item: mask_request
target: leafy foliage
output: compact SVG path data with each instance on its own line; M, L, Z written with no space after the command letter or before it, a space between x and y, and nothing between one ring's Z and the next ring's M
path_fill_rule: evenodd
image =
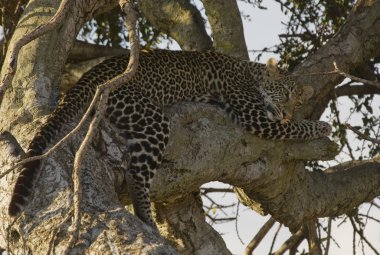
M287 65L290 70L305 59L309 55L313 53L323 45L328 39L332 37L344 22L355 1L353 0L345 0L333 1L329 0L315 1L287 0L288 1L275 0L280 6L282 12L290 18L285 25L287 32L283 34L279 35L281 43L269 48L262 49L262 52L273 52L279 54L283 63Z

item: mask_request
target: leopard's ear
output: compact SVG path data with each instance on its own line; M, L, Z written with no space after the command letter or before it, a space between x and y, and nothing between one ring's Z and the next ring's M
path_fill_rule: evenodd
M303 92L302 93L302 97L304 101L306 101L310 99L313 95L314 94L314 90L312 86L306 85L302 87Z
M270 80L276 80L280 78L280 72L277 65L277 60L273 58L269 58L266 63L264 72L263 76L264 74L265 79Z

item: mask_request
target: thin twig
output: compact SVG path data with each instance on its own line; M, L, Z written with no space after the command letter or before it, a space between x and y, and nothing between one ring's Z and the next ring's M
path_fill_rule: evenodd
M279 224L279 225L273 237L271 244L270 249L268 254L271 255L276 241L281 228L282 228L282 224Z
M360 132L355 128L350 125L351 124L346 123L345 126L356 134L361 138L368 141L378 144L380 144L380 140L372 138Z
M213 193L220 193L218 192L222 193L224 192L225 193L232 193L234 192L232 188L202 188L200 189L202 193L202 194Z
M355 233L357 233L360 237L362 241L363 239L365 243L372 249L375 254L380 255L380 254L373 246L364 235L363 231L362 229L358 229L352 217L349 217L350 220Z
M83 162L90 143L96 133L98 125L103 118L105 112L109 94L123 84L129 81L133 76L137 69L139 49L138 38L135 30L136 28L136 14L133 8L133 0L120 0L119 4L123 11L127 14L126 25L128 30L131 52L128 66L124 73L99 86L97 90L101 94L99 102L98 102L96 114L91 122L87 133L74 159L73 179L74 185L73 199L74 209L74 219L73 219L71 235L65 253L69 253L69 248L78 240L80 227L81 215L80 205L82 204L81 170L81 166Z
M354 81L360 82L366 84L373 86L379 89L380 89L380 83L375 81L372 81L360 78L346 73L340 70L337 65L335 61L333 63L335 69L334 71L339 74Z
M380 220L369 215L360 214L359 212L358 216L366 217L366 219L369 219L374 221L378 223L380 223Z
M238 228L238 221L239 211L240 205L240 201L238 201L237 208L235 216L235 230L238 238L242 245L244 245L244 243L239 233Z
M2 102L4 95L6 91L11 85L13 78L17 68L17 61L19 52L22 47L33 40L45 34L46 33L55 29L62 24L62 22L70 9L70 6L75 2L68 0L63 0L60 5L56 13L46 24L39 26L32 31L15 42L9 51L9 56L8 61L6 65L6 70L0 85L0 107Z
M247 255L251 255L255 248L259 245L262 240L266 235L271 228L272 228L275 223L276 222L274 218L271 217L261 228L257 233L246 247L244 253L242 254Z
M329 218L328 220L327 231L327 237L326 246L325 250L324 255L328 255L330 246L331 233L332 219L333 218Z

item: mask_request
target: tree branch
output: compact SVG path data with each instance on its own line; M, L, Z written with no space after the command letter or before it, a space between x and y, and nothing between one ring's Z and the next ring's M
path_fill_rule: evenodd
M365 63L370 59L380 54L378 45L380 44L380 10L380 1L359 0L348 17L345 23L332 39L329 41L299 66L295 69L297 74L305 74L319 72L328 72L334 68L333 64L334 60L343 71L349 73L357 67ZM333 89L343 78L339 75L322 75L318 77L301 76L297 79L300 84L308 84L313 86L315 93L313 97L302 110L302 117L309 116L314 119L318 119L324 110L331 96L330 95Z
M320 247L320 243L317 232L317 225L315 220L311 220L307 225L307 236L309 247L309 253L312 255L322 255L322 252Z
M258 232L250 242L245 249L244 254L245 255L251 255L255 248L257 247L268 232L273 226L276 222L274 218L273 220L272 216L261 228Z
M205 213L202 208L202 201L198 192L193 192L183 196L182 198L170 203L155 203L156 221L161 233L176 247L180 254L231 254L224 242L219 233L210 226L205 220Z
M290 249L302 239L305 237L306 231L305 227L304 226L302 227L288 239L285 242L273 255L281 255L285 253L288 249Z
M369 141L373 143L380 144L380 140L372 138L360 132L349 124L347 123L346 122L345 126L356 134L361 138L365 140Z
M350 96L359 95L357 96L372 94L380 94L380 90L372 86L368 85L346 85L338 87L334 90L334 91L335 96L339 97L340 96ZM331 99L334 95L331 95L330 97Z
M112 47L100 45L92 44L89 43L76 40L73 45L73 46L70 50L68 58L71 60L78 61L84 61L102 57L108 57L127 54L129 51L126 49L119 47Z
M240 59L249 60L247 48L245 42L243 26L239 9L238 8L237 1L225 0L202 0L203 3L206 10L206 14L210 23L212 29L213 39L213 45L216 50L228 55L233 56Z
M176 40L183 50L193 50L204 51L209 50L212 46L211 38L207 34L205 28L203 19L196 7L191 4L189 0L158 0L154 1L144 0L139 1L141 11L143 12L145 17L158 29Z
M6 91L11 85L13 78L17 68L17 61L20 49L25 45L35 39L60 26L65 17L70 9L73 2L67 0L63 0L60 5L56 13L45 25L39 26L29 33L20 38L18 41L13 44L11 48L9 54L9 58L5 62L7 63L5 69L4 67L5 73L0 84L0 106L1 106L4 95Z
M334 60L333 64L336 72L341 75L354 81L364 83L362 84L367 84L372 86L378 89L380 89L380 83L375 81L372 81L357 77L350 74L344 72L339 69L335 61Z

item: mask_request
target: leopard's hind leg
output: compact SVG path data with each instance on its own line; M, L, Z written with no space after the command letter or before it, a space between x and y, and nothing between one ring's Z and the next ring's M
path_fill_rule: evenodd
M148 98L144 97L140 92L133 88L121 89L110 96L107 112L110 121L118 127L122 132L122 136L126 139L130 155L130 159L128 166L126 181L131 195L135 214L144 222L155 228L156 226L152 219L150 204L150 197L149 193L151 182L162 160L163 153L168 141L170 128L168 119L164 117L162 110L151 102Z

